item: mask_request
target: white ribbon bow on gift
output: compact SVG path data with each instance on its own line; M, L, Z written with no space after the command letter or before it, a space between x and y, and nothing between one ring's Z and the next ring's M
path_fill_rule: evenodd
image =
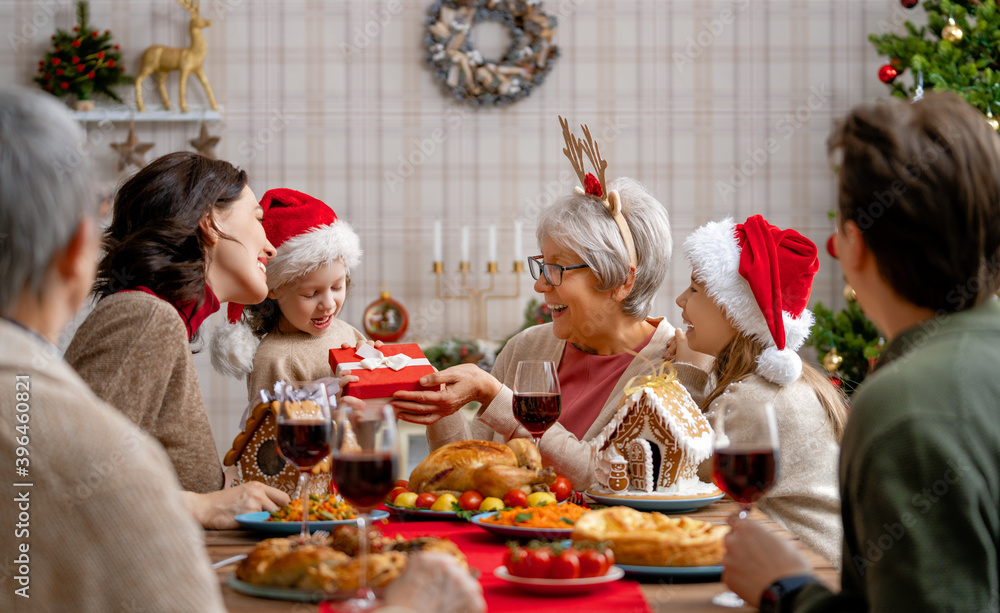
M384 367L397 371L409 366L430 365L429 361L425 358L412 358L404 354L397 354L388 357L369 344L364 344L354 353L363 359L359 362L353 363L346 363L339 365L338 372L363 368L369 371Z

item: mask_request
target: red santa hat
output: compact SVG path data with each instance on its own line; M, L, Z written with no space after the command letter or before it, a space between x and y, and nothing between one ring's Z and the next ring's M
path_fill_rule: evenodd
M295 279L336 261L343 261L348 275L359 264L362 253L359 238L348 223L338 219L334 211L321 200L291 189L273 189L265 193L260 203L264 211L262 223L269 241L276 249L277 255L267 262L267 283L269 290L275 290ZM242 379L252 368L253 358L259 342L247 325L241 322L244 304L229 303L227 314L229 325L220 326L213 336L211 343L212 363L219 372Z
M709 223L699 228L686 239L684 246L686 255L693 267L695 277L731 320L736 328L764 345L765 349L757 359L757 374L779 385L787 385L798 379L802 371L802 362L796 352L808 337L814 321L813 315L807 308L813 280L819 266L816 245L793 229L782 230L770 224L761 215L754 215L742 224L735 224L732 219Z

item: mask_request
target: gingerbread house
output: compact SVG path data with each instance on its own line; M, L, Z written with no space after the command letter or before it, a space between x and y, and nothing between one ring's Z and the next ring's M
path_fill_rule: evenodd
M259 481L284 491L293 497L298 490L299 471L279 453L277 439L277 401L257 403L248 414L245 427L235 438L232 447L226 454L223 461L225 467L237 467L236 484L252 481ZM330 459L329 457L312 469L312 476L309 486L310 493L322 495L330 493Z
M645 378L644 384L626 386L625 394L616 414L594 441L599 457L610 462L619 454L626 459L629 484L628 491L649 493L682 490L686 484L698 482L698 465L712 455L713 431L708 421L685 388L671 374ZM605 487L609 484L601 482L600 486Z

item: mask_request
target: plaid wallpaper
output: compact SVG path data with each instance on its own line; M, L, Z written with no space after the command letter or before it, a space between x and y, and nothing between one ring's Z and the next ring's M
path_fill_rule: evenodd
M489 336L500 339L517 329L532 291L530 276L510 274L514 220L522 220L524 251L536 252L534 229L538 211L578 182L563 154L557 115L590 125L609 163L608 177L631 176L641 180L669 211L677 247L691 230L708 220L761 213L778 225L795 227L820 245L821 265L812 299L841 305L842 282L835 262L825 255L835 184L824 149L831 122L853 104L886 94L875 73L882 62L866 39L881 29L901 30L904 19L918 17L894 0L547 0L542 8L560 20L555 39L562 52L546 82L525 99L503 109L473 109L450 100L424 63L422 43L429 0L204 0L201 14L214 23L204 31L208 46L205 70L224 113L222 121L208 123L209 132L223 137L216 153L248 170L257 196L272 187L291 187L322 198L359 231L365 251L343 318L359 327L362 309L385 288L410 309L413 341L468 335L469 323L466 303L437 301L431 269L432 223L442 219L446 276L454 279L461 226L471 227L472 284L485 285L487 225L497 225L500 269L496 290L509 294L520 284L521 299L490 302ZM74 25L73 6L68 0L0 0L1 82L28 85L54 28ZM172 0L91 0L92 24L112 30L133 75L148 44L188 45L188 14ZM220 450L229 446L245 401L244 384L215 375L204 352L196 358ZM194 123L136 123L139 138L156 144L147 158L187 147L201 125ZM121 180L109 143L125 140L127 122L112 126L89 124L98 178L110 187ZM674 297L686 287L690 271L678 250L653 312L677 320ZM188 83L189 104L205 106L206 96L194 77ZM160 104L151 78L143 93L148 105ZM168 91L176 105L177 76L168 80Z

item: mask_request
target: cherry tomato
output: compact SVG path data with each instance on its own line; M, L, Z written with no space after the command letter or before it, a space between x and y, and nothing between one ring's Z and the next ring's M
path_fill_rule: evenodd
M568 548L561 551L558 555L554 555L551 559L548 576L548 578L555 579L573 579L581 577L581 561L577 551L572 548Z
M503 502L506 507L527 507L527 495L522 491L518 489L512 489L504 495Z
M546 548L533 549L529 548L525 550L526 557L522 565L522 577L535 578L546 578L549 572L552 560L550 551Z
M550 486L550 490L555 496L557 501L561 502L569 498L573 491L572 486L569 480L561 476L556 478L554 484Z
M459 506L464 510L473 511L477 511L482 503L484 498L478 491L470 490L463 493L459 499Z
M523 565L526 559L527 555L525 550L515 543L510 543L502 561L509 573L514 576L523 576Z
M387 496L386 500L390 502L394 501L399 494L404 493L409 491L404 487L400 487L398 486L393 488Z
M395 487L398 487L409 488L409 484L407 480L402 479L398 479L394 484Z
M424 508L428 509L436 502L437 498L436 494L430 493L423 493L418 496L416 503L416 508Z
M579 553L580 577L599 577L605 575L609 568L608 560L606 555L600 551L590 548Z

